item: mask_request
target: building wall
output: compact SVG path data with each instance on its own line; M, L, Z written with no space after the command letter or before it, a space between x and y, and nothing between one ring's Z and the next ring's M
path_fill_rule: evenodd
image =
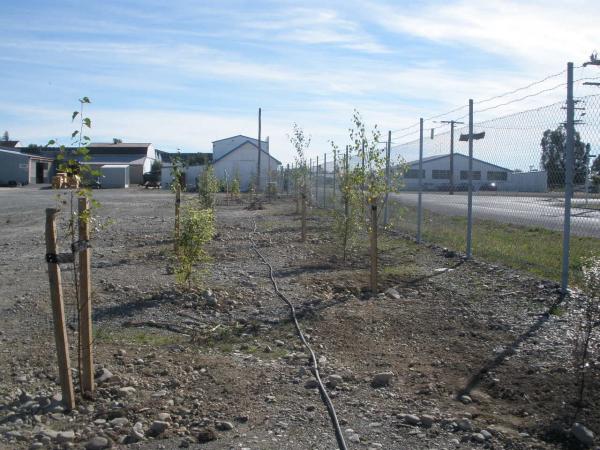
M547 192L547 171L538 171L536 172L518 172L509 174L509 182L503 188L516 192Z
M20 184L26 184L30 182L30 157L27 155L16 154L11 152L4 152L0 151L0 185L6 185L10 182L13 181ZM34 173L34 183L35 181L35 171Z
M186 190L189 191L195 191L197 188L197 180L204 170L206 166L188 166L183 169L184 174L185 172ZM172 164L163 164L161 171L161 188L165 189L169 189L172 183L173 178L171 174Z
M218 141L213 143L213 161L221 157L231 150L242 144L244 142L249 140L256 145L258 145L258 140L244 136L238 136ZM269 147L268 142L267 142L261 139L262 143L261 148L267 152Z
M100 170L103 176L102 183L102 188L128 188L130 183L129 178L129 174L130 166L122 165L117 166L103 165Z
M143 183L143 174L145 170L144 168L146 164L146 162L145 161L144 165L133 165L133 164L129 166L129 174L130 180L129 180L131 185L138 185ZM145 160L148 161L148 159Z
M252 180L257 174L258 152L256 147L250 143L246 143L234 152L215 162L214 167L216 177L222 180L232 180L238 173L240 181L240 189L246 192L249 188ZM261 188L265 187L268 177L269 157L271 161L271 171L274 175L278 168L278 164L275 159L263 152L261 156Z
M473 179L473 187L477 190L480 186L495 182L499 189L508 182L511 171L503 169L488 163L474 160L473 163L473 172L481 172L481 180ZM432 161L424 161L422 167L425 172L423 179L423 186L425 190L434 190L439 186L449 184L450 179L433 179L433 170L449 170L450 157L446 156ZM454 160L454 175L453 179L455 187L460 184L468 183L468 179L461 179L461 171L468 171L468 158L461 155L455 155ZM418 189L419 182L418 178L408 178L404 177L404 187L407 189ZM492 180L488 179L488 172L507 172L507 180ZM418 162L410 164L410 169L418 170Z

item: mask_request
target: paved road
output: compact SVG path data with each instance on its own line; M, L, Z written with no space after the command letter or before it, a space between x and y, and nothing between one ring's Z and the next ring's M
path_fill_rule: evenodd
M523 225L539 226L553 230L562 231L563 227L564 208L561 200L555 198L516 196L499 195L473 195L473 218L496 220L502 222ZM428 192L423 194L422 201L425 209L444 214L467 216L467 195L462 193L451 196L445 193L432 193ZM572 208L571 230L574 235L600 238L600 211L580 208ZM396 193L391 196L405 203L411 205L417 205L418 193ZM599 207L600 199L595 198L589 202ZM575 199L573 204L583 206L583 199Z

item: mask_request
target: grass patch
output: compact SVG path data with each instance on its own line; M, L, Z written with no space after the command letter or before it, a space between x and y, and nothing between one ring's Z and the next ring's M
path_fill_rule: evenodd
M510 224L489 220L473 219L473 256L493 262L497 262L517 269L526 271L542 278L559 281L561 276L562 241L562 233L540 227L529 227ZM424 241L438 244L454 250L466 251L466 232L467 222L466 217L442 215L424 209L422 235ZM600 254L600 239L571 235L570 279L572 284L580 287L583 283L582 260L591 255ZM401 218L395 226L412 234L416 232L416 207L402 206Z

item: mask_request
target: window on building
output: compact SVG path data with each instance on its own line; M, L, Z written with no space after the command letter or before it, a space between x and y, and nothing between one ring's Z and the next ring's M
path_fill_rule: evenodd
M465 170L461 170L463 171L460 171L460 179L463 180L468 180L469 176L469 171ZM481 171L473 171L473 180L481 180Z
M487 180L492 181L506 181L507 179L507 172L505 171L488 171L487 174Z
M408 179L418 179L419 177L419 170L417 169L410 169L405 173L404 177ZM425 178L425 170L422 170L422 178Z
M435 179L444 179L449 180L450 178L450 171L448 170L432 170L432 178Z

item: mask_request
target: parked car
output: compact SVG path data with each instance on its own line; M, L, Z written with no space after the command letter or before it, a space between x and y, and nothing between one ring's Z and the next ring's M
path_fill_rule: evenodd
M496 183L492 183L494 182L490 183L486 183L480 186L479 190L482 191L497 191L497 187Z

